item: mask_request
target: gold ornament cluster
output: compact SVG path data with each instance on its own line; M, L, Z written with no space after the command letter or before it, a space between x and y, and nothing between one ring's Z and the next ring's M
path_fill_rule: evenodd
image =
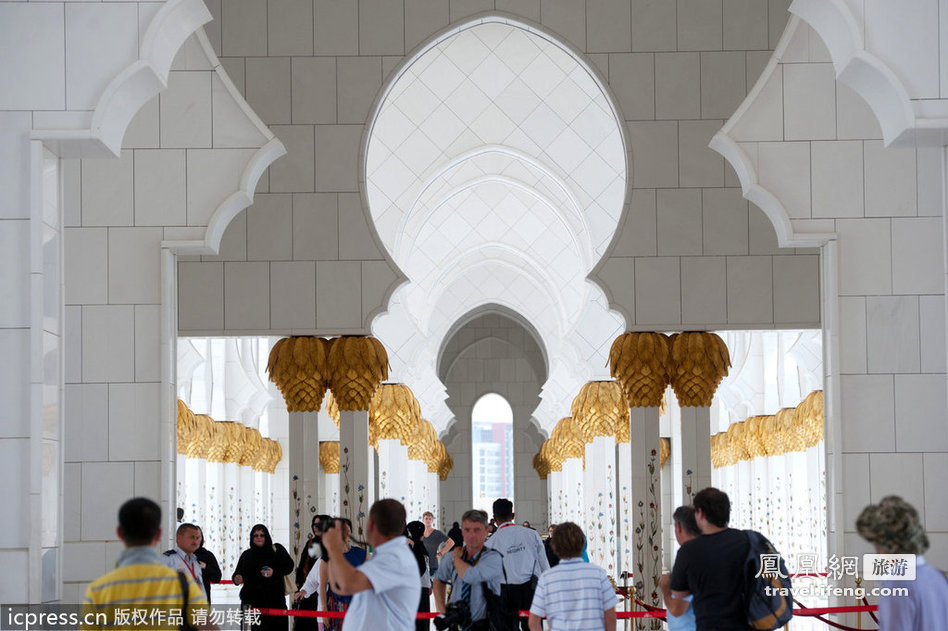
M742 422L731 424L727 431L711 436L711 459L713 467L717 468L734 465L741 461L753 459L757 457L777 456L793 452L802 452L824 440L823 394L821 390L812 391L796 408L786 408L773 415L753 416Z
M329 474L339 474L340 454L339 441L321 441L319 444L319 459L324 471Z
M669 364L670 346L668 336L653 332L627 332L616 338L611 346L609 355L610 373L621 384L630 407L655 407L659 406L669 381Z
M707 407L711 405L714 393L721 381L728 373L731 364L728 349L723 340L715 334L704 332L686 332L671 336L670 371L670 382L682 407Z
M368 410L373 396L380 383L389 377L389 365L387 353L383 345L376 338L369 336L341 336L333 340L328 356L328 381L339 409L347 411Z
M571 411L572 422L580 429L584 442L591 443L596 436L609 436L616 437L625 427L625 433L628 433L629 419L629 406L620 384L615 381L590 381L584 385L572 402Z
M430 473L438 473L443 481L453 467L453 461L448 454L445 446L437 437L437 433L429 421L421 418L420 405L409 387L403 384L381 384L376 391L369 406L369 444L378 449L378 439L395 439L408 448L408 459L424 462Z
M267 368L270 378L282 392L289 412L311 412L319 410L328 388L334 393L334 405L341 410L367 410L372 397L380 383L388 377L388 357L384 347L376 338L369 336L343 336L329 339L312 336L295 336L280 339L271 349Z
M271 382L275 383L283 395L289 412L310 412L319 410L328 385L328 352L332 342L326 339L312 336L285 337L277 341L270 351L267 368Z
M277 441L261 437L260 431L232 421L215 421L210 416L202 414L194 414L182 400L177 401L177 453L190 458L201 458L210 462L231 463L251 467L256 471L273 473L282 456L282 449Z
M331 391L327 391L325 398L326 411L338 429L340 425L340 413L338 405L336 403L334 395Z
M398 439L403 445L408 446L417 436L421 419L421 411L419 403L409 387L403 384L382 384L376 389L369 406L370 444L377 448L377 440L382 439Z
M430 472L437 472L444 480L453 467L453 462L430 423L422 418L419 404L409 388L401 384L381 384L389 376L389 364L386 349L376 338L369 336L344 336L328 339L312 336L295 336L281 339L271 348L267 369L271 379L282 393L289 412L317 412L324 402L328 414L338 428L340 424L340 411L369 410L369 443L376 447L379 439L396 438L409 447L409 458L425 462ZM338 455L323 462L323 452L331 453L330 441L320 444L321 463L338 468Z
M663 395L668 385L672 386L682 407L708 407L719 384L728 373L730 362L728 349L720 337L712 333L696 331L676 334L669 336L654 332L626 332L615 339L609 353L610 373L620 382L630 407L660 407L663 403Z

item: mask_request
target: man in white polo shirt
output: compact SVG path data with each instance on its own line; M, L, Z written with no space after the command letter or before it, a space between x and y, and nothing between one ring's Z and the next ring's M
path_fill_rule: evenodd
M550 631L616 631L616 614L615 609L618 599L605 571L582 560L581 556L585 540L582 530L575 523L565 522L556 527L552 536L553 551L561 558L558 565L541 575L533 598L528 622L530 631L542 631L541 618L546 617Z
M401 503L393 499L383 499L374 503L369 511L366 537L373 550L373 556L362 565L354 567L344 558L341 522L337 519L336 526L323 535L322 542L329 555L328 578L334 592L340 595L354 595L343 622L343 631L414 631L416 614L421 592L421 587L417 564L403 534L406 526L406 511Z
M501 600L505 609L511 612L506 618L505 631L513 631L518 628L518 616L512 612L520 610L529 610L538 577L550 568L542 541L536 531L516 524L512 501L502 497L493 503L494 518L499 528L485 543L485 547L496 550L503 555L504 582L501 586ZM520 631L527 631L526 618L519 620Z

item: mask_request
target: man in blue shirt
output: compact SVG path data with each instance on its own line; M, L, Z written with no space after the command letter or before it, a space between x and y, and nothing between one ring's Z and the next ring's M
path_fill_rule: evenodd
M452 548L449 562L447 557L442 561L433 580L432 589L435 599L435 610L442 613L446 611L445 602L446 584L452 584L450 603L466 602L469 608L471 625L463 628L478 631L488 629L486 589L499 596L503 570L501 553L484 547L488 531L488 518L486 512L478 510L468 510L462 517L462 533L464 546Z
M660 579L659 586L663 593L664 599L668 613L666 619L669 631L695 631L696 625L694 610L691 604L693 598L692 594L684 598L676 598L672 595L670 587L670 573L664 573ZM695 518L693 505L679 506L673 514L675 536L679 546L702 535Z

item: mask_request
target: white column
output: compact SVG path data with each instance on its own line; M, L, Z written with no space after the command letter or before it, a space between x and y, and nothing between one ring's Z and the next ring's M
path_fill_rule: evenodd
M563 461L563 495L564 501L562 521L571 521L582 526L585 517L583 485L583 463L581 458L569 458Z
M587 552L591 562L602 567L609 575L616 576L616 539L615 464L615 439L611 436L596 436L591 443L586 443L586 466L584 474L584 488L586 523L584 530L587 538Z
M346 411L340 410L340 466L339 481L340 515L351 519L355 537L364 541L366 519L375 482L371 476L372 468L372 455L368 440L368 410Z
M630 448L632 467L631 483L632 491L632 526L634 534L633 555L634 565L632 569L638 597L650 605L661 606L661 601L657 584L662 570L662 544L663 518L661 512L662 497L660 467L659 407L637 407L630 410L631 432ZM635 626L640 629L649 628L647 622Z
M427 474L427 480L425 510L430 511L438 520L440 513L440 499L439 497L440 481L437 473L428 471ZM446 532L445 524L439 521L439 529ZM446 527L450 527L449 523Z
M562 520L562 510L563 506L562 491L562 470L558 471L550 471L547 478L548 492L548 497L549 523L559 524Z
M425 462L412 459L408 459L409 489L408 501L406 508L408 521L421 520L423 511L429 510L427 506L428 493L427 491L428 483L428 477L427 466Z
M633 573L633 562L634 536L632 494L632 466L631 451L629 443L617 443L615 451L618 474L616 480L616 497L618 504L618 513L617 517L618 527L617 533L618 541L618 573ZM619 580L620 585L626 582Z
M696 493L702 489L711 486L710 433L710 407L682 407L680 418L681 427L682 481L682 497L683 503L690 503Z
M378 469L377 473L378 479L379 498L392 498L397 500L407 507L409 494L409 461L407 447L397 439L378 439Z
M311 512L310 508L319 505L319 489L320 466L318 458L318 416L316 412L288 412L289 427L288 455L289 501L288 512L289 540L288 551L292 554L296 554L310 532Z

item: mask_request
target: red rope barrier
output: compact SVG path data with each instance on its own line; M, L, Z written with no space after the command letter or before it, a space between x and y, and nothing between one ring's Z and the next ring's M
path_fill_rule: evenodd
M878 619L874 612L875 611L869 610L869 614L875 623L876 622L878 625ZM861 599L864 604L864 605L869 606L869 603L865 597Z
M878 607L873 605L812 608L805 608L797 601L798 608L794 610L794 616L807 616L816 617L822 621L841 629L852 629L821 618L820 614L835 614L876 611ZM302 617L344 618L345 612L266 608L253 608L262 615ZM666 618L666 610L653 607L646 611L624 612L617 612L617 618ZM416 617L420 619L432 619L441 614L434 612L419 612ZM521 617L527 617L529 612L525 610L519 612Z
M817 613L805 613L809 612L836 613L858 612L867 611L875 618L872 611L877 609L877 606L838 607L836 608L805 608L799 601L793 600L800 607L794 610L794 615L801 615L814 617L824 623L832 627L846 631L879 631L877 630L866 630L853 628L827 619ZM833 612L826 612L825 609L833 609Z

